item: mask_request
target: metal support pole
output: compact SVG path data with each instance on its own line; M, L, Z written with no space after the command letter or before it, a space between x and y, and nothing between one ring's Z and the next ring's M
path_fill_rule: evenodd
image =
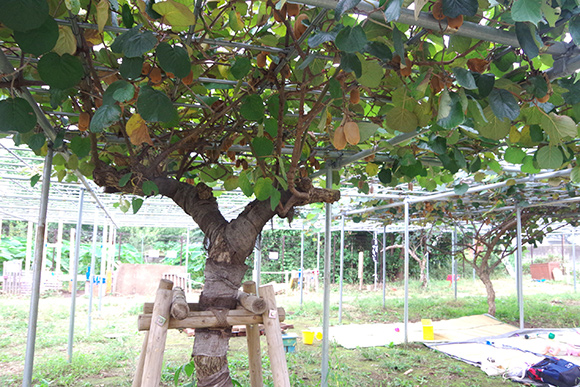
M190 236L190 229L191 228L187 227L186 238L185 261L186 274L189 278L188 272L189 262L189 256Z
M74 330L75 315L77 291L77 283L79 259L80 244L82 229L82 219L84 196L85 189L81 187L80 192L79 205L75 244L74 261L73 269L71 270L72 276L71 303L69 322L68 349L67 347L68 358L68 362L72 363L73 350Z
M454 228L451 234L452 243L451 248L451 252L452 262L451 266L452 272L451 282L453 285L454 295L454 299L457 300L457 277L456 262L455 258L456 242L456 228Z
M260 233L257 238L256 240L255 247L255 252L254 256L255 262L255 272L256 276L255 280L256 284L256 295L260 296L259 295L259 291L261 274L261 261L262 253L261 255L262 241L262 234Z
M33 368L36 336L41 279L44 235L46 227L46 223L50 182L50 178L52 170L52 162L53 154L52 143L49 142L47 153L44 164L41 199L38 222L36 233L33 268L33 279L29 315L27 339L23 380L22 387L31 387Z
M345 215L342 215L341 220L341 239L340 244L341 247L340 252L340 263L339 286L339 319L338 321L339 325L342 324L342 315L343 293L343 287L344 265L344 250L345 228Z
M320 272L320 246L321 236L319 231L317 234L317 270L319 274Z
M575 234L575 230L573 230L572 235L572 257L573 263L572 261L573 271L573 278L574 292L578 291L577 290L576 266L576 249Z
M91 332L92 312L93 302L93 294L95 273L96 257L96 246L98 234L98 209L95 209L95 212L93 228L92 243L91 260L89 276L89 296L88 319L87 331L89 335Z
M383 240L382 261L382 281L383 301L383 308L386 308L386 225L384 225L383 228Z
M304 280L305 276L304 269L304 229L302 229L301 234L301 245L300 266L300 298L300 307L304 306L303 305L304 291Z
M377 291L378 273L378 238L377 233L375 230L373 233L372 256L374 264L374 284L373 291Z
M517 243L516 266L516 277L517 295L519 310L519 315L520 329L524 329L524 315L523 292L523 285L522 262L522 235L521 212L521 207L516 205L517 234Z
M324 285L323 308L323 328L322 351L321 374L321 387L328 387L329 362L329 349L330 303L330 269L331 247L331 233L332 211L332 206L330 203L326 203L325 208L325 239L324 262ZM326 188L331 189L332 187L332 168L329 166L327 170L326 184Z
M408 306L409 296L409 203L407 197L404 201L404 219L405 223L404 232L404 343L407 344L408 342L408 330L409 310Z

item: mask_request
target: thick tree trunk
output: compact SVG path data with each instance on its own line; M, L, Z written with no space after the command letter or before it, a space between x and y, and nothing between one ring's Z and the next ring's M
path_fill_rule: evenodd
M486 289L488 306L488 313L494 317L496 312L495 295L495 291L492 282L490 278L490 274L487 272L479 272L478 274Z

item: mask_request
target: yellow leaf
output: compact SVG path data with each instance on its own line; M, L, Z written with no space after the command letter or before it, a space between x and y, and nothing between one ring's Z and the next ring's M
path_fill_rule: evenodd
M147 125L140 115L136 112L129 120L126 125L126 131L133 145L141 145L142 143L146 143L150 145L154 145L149 134Z
M96 9L97 7L97 13L96 17L97 19L98 31L102 33L105 25L107 22L109 15L109 0L102 0L97 4Z
M521 139L522 135L515 126L513 126L510 128L509 139L512 144L518 143Z
M169 0L153 4L153 9L162 16L165 23L170 25L174 27L181 28L195 24L196 19L192 11L185 5L177 2L173 0Z
M371 177L377 175L380 169L378 164L372 163L370 162L366 165L365 170L366 172L369 177Z
M75 37L70 27L66 26L59 26L59 37L53 51L62 56L63 54L67 53L71 55L75 54L77 47L77 42Z

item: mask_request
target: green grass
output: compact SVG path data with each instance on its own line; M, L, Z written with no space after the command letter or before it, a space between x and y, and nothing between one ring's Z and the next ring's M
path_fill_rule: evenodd
M136 329L136 320L146 299L106 297L102 311L93 311L92 333L86 331L88 299L78 298L72 363L68 363L66 354L68 333L70 300L55 295L41 299L40 305L34 374L35 386L130 386L143 337ZM418 344L404 345L347 350L339 346L331 345L328 386L399 386L492 387L511 383L499 378L488 377L478 368L456 360ZM409 315L412 322L427 317L435 320L448 319L487 312L486 298L479 284L466 280L460 283L457 301L447 281L433 281L427 290L412 281L409 288ZM20 386L25 352L29 302L26 298L0 297L0 386ZM576 294L565 283L535 284L527 283L530 288L525 299L526 327L580 327L580 294ZM343 323L393 323L403 321L403 283L388 284L387 299L383 309L382 288L375 292L360 291L355 287L344 287ZM187 386L192 380L186 376L184 365L189 363L193 339L177 331L169 331L162 376L162 386ZM307 347L299 339L297 351L286 356L292 386L320 386L322 356L320 342ZM322 325L322 293L307 294L301 307L298 294L277 296L277 303L287 309L286 323L293 324L297 333L306 327ZM495 280L498 292L496 317L505 322L517 325L519 321L517 301L511 280ZM232 378L242 386L250 386L245 337L237 337L230 340L229 363ZM265 338L262 338L264 386L273 386ZM338 322L338 292L335 286L331 293L331 325Z

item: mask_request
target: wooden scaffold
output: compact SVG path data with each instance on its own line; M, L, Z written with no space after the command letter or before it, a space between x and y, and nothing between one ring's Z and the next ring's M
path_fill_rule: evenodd
M273 379L275 387L290 387L289 377L282 337L280 322L285 320L285 310L276 306L275 293L271 284L259 287L261 297L255 296L256 288L254 281L249 281L243 284L243 290L238 293L238 308L218 313L201 310L199 304L187 303L183 289L179 287L173 288L173 281L161 279L154 303L144 303L144 313L138 316L138 329L145 332L143 344L132 387L157 387L160 383L163 359L168 329L223 328L236 325L245 325L247 341L251 387L263 387L259 324L263 324L266 337Z

